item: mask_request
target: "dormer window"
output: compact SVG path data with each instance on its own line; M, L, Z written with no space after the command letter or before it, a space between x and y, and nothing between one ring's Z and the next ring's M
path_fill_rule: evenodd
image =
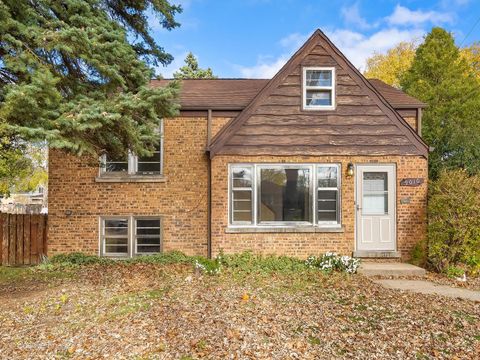
M331 110L335 109L335 67L305 67L303 70L303 110Z

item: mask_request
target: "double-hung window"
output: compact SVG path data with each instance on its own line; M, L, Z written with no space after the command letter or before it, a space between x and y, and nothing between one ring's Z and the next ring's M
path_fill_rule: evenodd
M158 131L159 141L154 150L151 156L144 157L140 157L130 152L123 158L113 158L108 156L108 154L102 156L101 163L102 163L101 172L104 175L151 175L161 175L163 170L163 121L160 121L160 123Z
M305 67L303 70L303 110L331 110L335 109L335 67Z
M232 226L284 227L305 226L339 226L341 222L340 209L340 173L340 164L231 164L229 181L230 191L230 212L229 219Z
M138 255L152 254L161 252L161 219L158 217L147 217L141 216L137 217L125 216L116 216L112 217L103 217L100 221L100 253L102 256L117 257L132 257Z
M231 210L231 223L238 224L252 224L253 208L253 176L252 172L253 170L252 166L244 165L246 166L231 166L231 174L230 185L232 190L231 193L231 202L232 206Z
M340 217L340 190L339 165L334 164L330 165L317 165L317 220L319 224L338 224Z

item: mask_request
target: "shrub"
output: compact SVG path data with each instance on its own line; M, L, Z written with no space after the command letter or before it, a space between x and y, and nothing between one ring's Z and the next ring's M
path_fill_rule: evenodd
M360 260L358 259L347 256L341 256L332 252L328 252L318 257L314 256L308 257L305 263L308 267L313 268L317 268L323 271L328 273L333 271L337 271L351 273L356 273L357 270L360 264Z
M200 258L200 257L194 260L194 266L195 270L199 271L208 275L215 275L219 274L221 270L222 264L219 258L220 257L218 257L214 259Z
M425 240L423 239L415 244L411 254L411 258L410 262L414 265L422 267L425 267L427 263L428 258L427 257L427 244Z
M169 252L157 254L139 256L125 261L128 263L138 263L159 264L192 263L194 258L188 256L183 253L179 251L173 251Z
M52 264L69 265L82 265L99 264L103 264L112 263L113 260L96 256L87 255L80 252L72 252L74 253L63 254L59 254L52 257L47 261Z
M428 211L428 262L436 271L445 272L447 268L463 264L469 266L473 271L480 258L480 175L470 176L463 170L451 170L442 172L437 180L431 184L430 189Z

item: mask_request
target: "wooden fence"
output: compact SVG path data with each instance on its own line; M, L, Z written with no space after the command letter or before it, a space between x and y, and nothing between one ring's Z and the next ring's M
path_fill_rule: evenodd
M0 250L0 264L12 266L15 265L23 265L38 264L46 253L47 247L47 215L15 214L0 214L0 239L1 243Z

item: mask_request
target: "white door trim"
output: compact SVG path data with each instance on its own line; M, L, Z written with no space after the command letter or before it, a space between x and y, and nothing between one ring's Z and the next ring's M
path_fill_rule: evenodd
M396 188L397 186L396 165L392 163L384 163L370 164L355 164L354 194L355 202L354 206L355 220L354 226L355 252L367 251L374 252L397 251L397 193ZM361 224L360 224L362 213L361 211L363 190L360 187L362 182L363 174L366 171L372 171L387 172L389 177L388 182L388 192L389 214L391 218L391 228L393 240L390 246L391 248L380 247L377 249L363 249L360 243L361 237Z

